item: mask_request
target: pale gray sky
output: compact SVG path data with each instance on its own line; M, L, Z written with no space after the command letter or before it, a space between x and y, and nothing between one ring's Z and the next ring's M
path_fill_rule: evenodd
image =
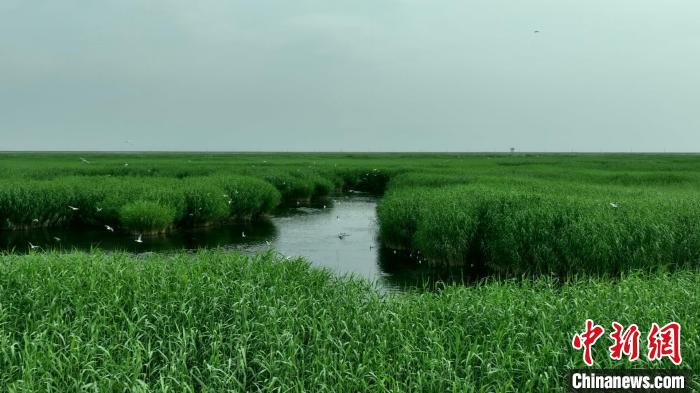
M696 0L540 0L536 1L470 0L149 0L0 0L0 150L153 150L504 151L511 146L527 151L700 151L700 3Z

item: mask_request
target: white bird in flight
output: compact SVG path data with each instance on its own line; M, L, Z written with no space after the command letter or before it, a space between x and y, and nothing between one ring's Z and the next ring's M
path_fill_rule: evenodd
M79 208L69 205L67 206L73 211L78 211L79 209Z
M91 162L86 159L82 157L80 157L80 159L83 163L90 164L90 163Z
M105 225L105 229L111 232L114 232L114 230L111 226L107 225Z
M135 242L139 243L143 243L142 236L140 233L137 239L135 239Z
M610 206L613 208L619 208L619 204L614 202L610 202Z
M53 237L53 238L56 242L60 242L62 240L58 237Z
M29 245L31 250L39 248L39 246L35 245L34 245L30 242L28 242Z
M100 207L96 207L96 211L98 212L102 212L100 211L104 210Z
M39 221L39 220L35 218L35 219L32 220L33 223L38 223Z
M245 232L242 232L241 234L242 238L246 238L246 236Z

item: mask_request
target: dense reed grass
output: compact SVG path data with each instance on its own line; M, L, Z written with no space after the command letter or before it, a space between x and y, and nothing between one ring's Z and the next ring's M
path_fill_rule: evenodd
M0 215L3 229L23 229L35 227L47 227L81 225L109 225L126 230L137 231L145 230L162 231L174 225L198 225L214 223L230 219L240 219L249 220L272 211L279 204L280 194L273 186L259 179L249 177L220 175L201 177L189 177L182 179L163 177L144 178L140 177L123 177L71 176L48 180L28 180L10 179L0 180Z
M472 287L447 286L436 292L381 294L361 280L335 277L300 260L282 260L270 253L249 259L241 255L211 252L137 258L122 254L40 254L2 257L0 264L0 391L263 391L366 392L411 391L450 392L563 391L563 371L583 366L581 353L571 350L571 336L582 329L587 317L608 328L613 319L625 324L636 323L646 332L652 322L678 321L683 326L683 368L700 368L700 271L692 270L670 274L629 274L613 280L581 279L561 284L547 278L519 281L487 281ZM602 340L593 350L597 367L674 368L670 362L614 362L607 357L607 343Z
M0 255L0 391L313 391L317 392L482 391L563 391L565 369L583 367L580 353L571 350L571 338L589 317L608 329L613 319L626 325L636 322L645 333L651 323L681 322L683 329L683 368L700 368L700 272L700 156L687 155L242 154L0 154L0 236L8 230L50 226L109 225L125 231L156 232L179 226L204 225L231 220L250 220L273 211L278 205L303 203L339 191L364 191L385 195L378 209L381 237L388 246L407 249L432 265L484 265L502 274L469 287L449 285L433 290L382 294L360 279L338 278L301 260L283 260L270 252L253 258L216 251L147 256L93 253ZM671 368L670 362L612 362L607 355L606 344L597 345L594 354L597 367Z
M518 183L507 182L478 181L470 185L429 188L402 188L388 194L378 208L382 236L389 244L421 251L430 263L460 265L485 264L496 271L518 275L523 274L554 273L560 275L583 273L615 274L631 270L675 269L700 265L700 197L692 192L677 192L664 194L651 190L576 185L534 181Z
M363 191L386 195L378 211L383 240L390 246L411 249L435 265L483 265L510 275L548 273L563 275L584 272L610 274L637 269L672 269L699 264L700 258L700 200L696 194L700 183L700 155L554 155L360 154L3 154L0 170L0 226L6 230L41 226L110 225L130 231L159 231L176 226L203 225L234 219L250 220L272 211L279 205L304 203L339 191ZM159 204L140 220L135 218L133 204Z
M125 204L120 208L119 215L121 224L126 228L140 232L157 232L166 230L174 223L176 214L175 210L168 206L165 206L153 201L136 201Z

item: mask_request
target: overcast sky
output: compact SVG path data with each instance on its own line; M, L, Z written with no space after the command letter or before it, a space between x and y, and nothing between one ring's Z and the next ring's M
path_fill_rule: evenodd
M451 0L149 0L0 0L0 150L175 150L374 151L504 151L512 146L524 151L700 151L700 3L696 0L553 0L549 1Z

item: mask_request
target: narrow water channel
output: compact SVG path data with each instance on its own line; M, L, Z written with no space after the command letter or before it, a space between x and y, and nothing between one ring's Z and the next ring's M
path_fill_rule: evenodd
M133 235L96 229L51 229L28 231L0 232L0 249L10 252L28 252L30 244L45 250L89 250L96 247L105 250L121 250L135 253L166 252L204 248L219 248L247 253L253 253L272 248L284 256L303 257L315 265L322 266L339 275L350 274L363 277L375 283L384 290L398 290L410 287L423 286L425 281L462 281L462 271L450 271L432 269L399 251L382 248L379 241L376 213L377 199L370 196L334 197L326 206L290 208L278 211L269 221L208 228L181 229L162 236L144 237L143 243L135 243Z

